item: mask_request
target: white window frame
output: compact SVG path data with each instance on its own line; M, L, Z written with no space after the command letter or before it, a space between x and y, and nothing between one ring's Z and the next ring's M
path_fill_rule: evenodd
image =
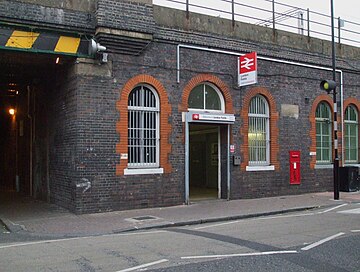
M198 84L194 89L202 84L203 88L204 109L194 108L188 108L189 111L198 111L215 112L224 113L225 111L225 102L223 96L221 92L214 84L207 82L205 82ZM218 95L219 96L221 109L220 110L206 109L206 99L205 90L206 86L208 86L215 90Z
M248 133L249 163L249 167L248 171L267 170L273 170L273 167L268 168L263 166L270 166L270 115L269 104L266 98L262 95L259 94L251 98L248 110ZM264 128L265 134L265 160L253 160L252 161L250 157L252 153L250 149L250 141L249 137L251 120L253 119L258 125L259 123L254 120L260 119L259 122L261 122ZM251 107L252 103L256 103L257 107L261 105L258 103L264 103L265 107L265 113L254 112L250 112ZM260 152L258 148L256 148L256 152ZM255 108L258 110L258 107Z
M359 162L359 134L359 114L356 107L352 105L349 105L346 109L345 113L344 126L345 124L344 130L345 128L345 160L345 164L351 164L355 163L355 164ZM349 137L354 137L355 139L356 144L355 148L356 152L356 160L351 160L347 159L346 155L346 151L350 149L350 144ZM356 120L349 120L347 114L346 115L348 109L352 109L355 113L356 117ZM355 135L350 135L350 126L354 126L356 127L355 131Z
M130 93L128 100L128 116L132 112L137 112L141 114L145 112L155 113L155 146L156 144L155 151L155 163L148 163L144 162L144 158L140 158L141 161L138 163L134 163L128 162L128 169L125 169L124 174L141 174L162 173L162 171L154 171L153 168L159 168L160 148L160 100L157 91L151 86L147 84L139 84L133 88L133 89ZM130 106L129 104L130 96L136 88L142 88L140 89L146 88L151 91L154 96L155 100L155 107L138 106ZM130 162L130 157L132 156L131 152L131 148L128 141L128 148L129 152L128 157ZM146 99L142 94L140 98L142 100L142 104L146 103ZM131 129L128 123L128 138L129 136L129 132ZM143 156L143 152L140 152L139 156ZM139 146L144 148L145 144ZM140 128L144 127L143 123ZM129 121L130 123L130 117L128 117ZM142 129L142 134L144 131ZM144 121L142 118L142 122Z
M314 137L318 138L319 135L320 137L321 141L320 154L321 158L319 161L316 157L316 164L331 164L332 162L332 122L331 109L329 105L325 102L323 101L318 104L316 109L315 116L315 122L316 136ZM319 132L316 128L318 123L321 123L319 122L328 124L327 128L328 132L328 142L330 143L329 150L329 157L325 159L324 160L322 151L324 146L323 143L322 139L324 138L322 126L320 126L320 130ZM317 117L316 114L321 105L326 105L324 106L328 109L329 115L329 117L322 117L324 116ZM318 156L318 142L316 142L316 153Z

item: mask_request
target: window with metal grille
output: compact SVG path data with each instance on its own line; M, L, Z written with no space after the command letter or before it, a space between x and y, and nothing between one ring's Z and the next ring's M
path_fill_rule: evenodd
M325 164L331 163L332 158L331 139L332 141L331 124L331 111L329 106L326 102L321 102L317 107L315 116L316 126L316 159L317 163L327 163Z
M344 125L345 139L345 163L357 163L359 159L358 155L359 145L359 124L358 113L356 109L353 105L351 105L346 108L345 115Z
M249 109L248 116L249 120L248 129L249 159L249 165L270 165L270 141L269 118L269 106L267 101L265 97L261 95L257 95L251 99Z
M157 92L150 86L146 85L140 85L133 89L129 96L128 103L128 168L144 168L159 167L159 100Z
M188 99L188 106L190 110L194 109L198 110L215 111L219 111L224 112L224 100L222 95L220 91L213 85L209 83L201 84L195 87L191 92Z

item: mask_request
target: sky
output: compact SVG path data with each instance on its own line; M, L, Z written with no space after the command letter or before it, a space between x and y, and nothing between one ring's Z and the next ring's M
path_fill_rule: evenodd
M330 16L331 14L331 0L276 0L275 2L301 8L310 10L310 20L316 22L310 25L310 30L313 31L312 36L325 39L330 39L331 30L330 26L331 22L330 18L316 14L319 13ZM340 36L344 38L343 43L351 44L360 47L360 0L333 0L334 4L334 17L344 19L345 23ZM237 3L235 12L242 16L237 16L236 20L252 23L259 23L259 20L270 19L272 16L272 2L268 0L234 0ZM190 4L210 7L214 9L219 9L227 12L231 11L231 1L227 0L223 1L219 0L189 0ZM297 27L299 23L297 19L289 19L288 17L280 23L277 28L289 31L298 32ZM167 6L184 10L186 0L172 0L179 3L175 3L168 0L153 0L153 4ZM198 12L220 17L231 18L230 14L202 9L203 8L190 7L190 11ZM276 11L284 13L293 9L289 7L283 5L276 5ZM291 27L281 26L281 24L289 25ZM307 18L306 11L303 16ZM303 25L306 28L306 20ZM321 33L316 35L315 31ZM337 26L337 19L334 25ZM263 12L261 9L268 10ZM321 25L326 23L328 26ZM254 19L245 17L254 17ZM254 6L252 8L246 6ZM294 13L294 17L298 16ZM304 31L306 35L306 29ZM335 35L337 36L337 30Z
M333 0L334 4L335 12L335 17L343 17L349 20L356 21L360 23L360 0ZM309 8L310 10L322 13L330 14L330 0L275 0L278 2L290 5L299 7L305 9ZM254 0L235 0L236 2L247 3L247 4L260 5L264 4L265 1L261 0L260 1ZM212 7L216 2L220 2L217 0L189 0L190 2L195 4L200 3L202 4L207 3L211 3ZM166 0L153 0L153 4L164 5L171 5L176 6L176 3L166 3ZM185 2L185 0L176 0L179 2Z
M360 23L360 0L333 0L334 4L334 13L335 17L340 17L348 20L353 21ZM308 8L311 10L316 11L321 13L325 13L330 15L330 0L283 0L279 2L281 2L296 6L303 8Z

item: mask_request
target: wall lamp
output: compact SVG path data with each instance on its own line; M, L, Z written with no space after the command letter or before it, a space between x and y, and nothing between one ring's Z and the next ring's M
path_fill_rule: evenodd
M13 116L15 115L15 109L14 108L10 108L9 110L9 114Z

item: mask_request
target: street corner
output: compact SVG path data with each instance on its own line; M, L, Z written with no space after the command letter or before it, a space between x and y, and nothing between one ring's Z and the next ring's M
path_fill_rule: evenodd
M0 219L0 234L7 234L11 233L9 228L8 227L3 221L4 220Z
M352 203L360 203L360 191L355 191L351 192L341 192L340 195L340 199L347 202Z
M21 232L26 231L26 229L24 225L18 224L13 222L9 220L4 218L0 218L0 234L18 233Z

